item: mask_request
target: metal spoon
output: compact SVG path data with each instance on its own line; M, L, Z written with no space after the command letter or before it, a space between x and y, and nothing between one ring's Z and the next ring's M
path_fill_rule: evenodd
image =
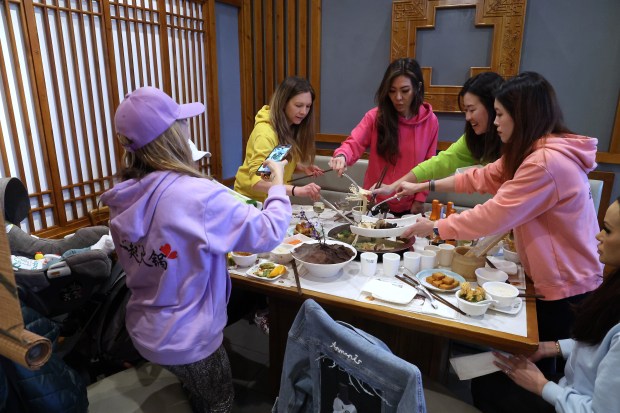
M350 177L350 176L345 173L343 173L342 176L346 178L350 181L352 182L352 183L357 189L359 192L362 188L357 184L357 182Z
M396 200L400 200L401 199L398 195L394 195L394 196L388 198L374 205L369 211L370 214L371 212L374 216L375 214L375 212L379 206L389 201L396 199Z

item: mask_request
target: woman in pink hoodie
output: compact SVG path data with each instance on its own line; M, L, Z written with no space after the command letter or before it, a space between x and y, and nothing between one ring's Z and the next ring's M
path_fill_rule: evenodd
M434 222L424 219L419 220L405 235L426 236L435 233L446 239L473 239L514 229L517 249L526 273L533 281L536 293L544 295L544 299L537 300L539 338L544 341L568 338L573 318L570 305L580 301L600 284L602 265L598 260L595 236L599 231L597 218L591 196L587 174L596 167L597 139L571 134L566 127L553 88L540 74L525 71L504 84L497 93L495 103L497 131L504 145L501 158L481 169L472 169L460 174L440 180L414 184L404 182L396 191L402 195L416 193L424 189L443 191L492 193L494 198L470 210Z
M430 104L424 102L424 85L421 68L415 59L408 58L400 58L389 64L375 97L377 106L366 113L364 117L338 149L336 149L328 164L340 175L358 160L368 147L370 151L368 167L365 175L363 187L369 189L379 181L382 171L386 171L383 183L390 184L409 172L415 166L436 154L438 130L438 121ZM396 215L421 212L428 193L425 188L412 198L390 201L389 208ZM378 196L377 201L383 200L386 196Z

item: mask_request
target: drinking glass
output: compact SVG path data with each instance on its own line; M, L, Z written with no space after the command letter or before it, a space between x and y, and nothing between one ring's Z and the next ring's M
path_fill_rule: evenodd
M323 202L315 202L313 205L313 209L317 216L321 214L324 211L325 207Z

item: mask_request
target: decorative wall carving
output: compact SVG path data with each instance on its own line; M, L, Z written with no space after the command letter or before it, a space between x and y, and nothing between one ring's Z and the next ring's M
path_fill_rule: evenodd
M519 70L526 6L526 0L394 0L392 15L391 60L402 57L416 57L416 37L418 28L435 28L435 17L437 9L446 8L458 8L475 7L475 25L478 27L493 26L493 37L490 62L490 67L470 67L470 77L483 71L494 71L505 77L515 76ZM432 86L432 68L423 68L424 78L426 86L425 99L432 104L434 111L441 112L458 112L458 93L461 85L449 86Z

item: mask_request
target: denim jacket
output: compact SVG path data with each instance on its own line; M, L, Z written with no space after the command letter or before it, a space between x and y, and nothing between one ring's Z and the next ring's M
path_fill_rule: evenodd
M272 413L313 412L357 412L355 404L360 406L362 402L365 410L385 413L398 412L426 412L426 408L420 371L417 367L395 356L384 343L375 337L344 323L334 321L315 301L308 299L302 306L289 332L278 398L273 408ZM328 381L333 374L341 375L337 384ZM342 386L351 388L342 396ZM368 406L375 402L376 409ZM351 406L348 408L336 407L344 405Z

